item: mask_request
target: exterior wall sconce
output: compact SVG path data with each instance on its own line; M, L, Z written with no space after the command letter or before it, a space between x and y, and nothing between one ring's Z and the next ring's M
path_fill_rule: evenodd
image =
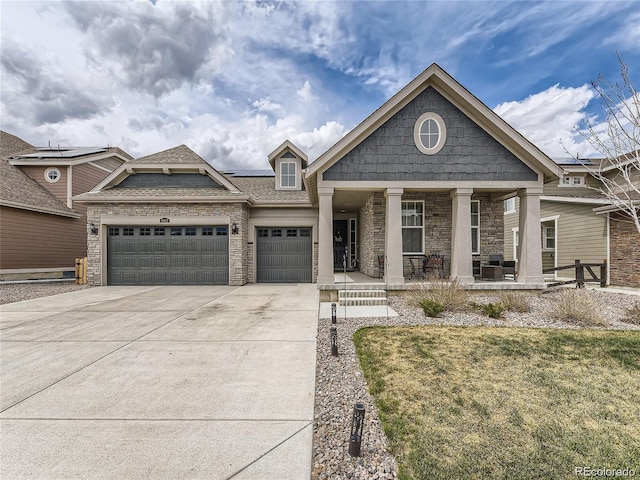
M94 223L90 223L90 231L91 235L98 235L99 229Z
M231 230L232 234L238 234L238 227L236 223L233 223L231 226Z

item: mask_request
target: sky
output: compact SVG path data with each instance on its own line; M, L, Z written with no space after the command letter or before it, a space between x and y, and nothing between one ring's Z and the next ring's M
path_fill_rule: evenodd
M0 50L0 128L36 146L117 146L137 158L184 143L218 169L268 169L267 155L288 138L314 160L434 62L552 158L598 155L574 127L587 120L602 128L605 120L602 106L590 83L602 76L612 82L621 81L618 54L629 67L633 84L640 85L640 1L494 1L338 1L203 1L195 2L162 0L61 2L1 1L0 6L1 37Z

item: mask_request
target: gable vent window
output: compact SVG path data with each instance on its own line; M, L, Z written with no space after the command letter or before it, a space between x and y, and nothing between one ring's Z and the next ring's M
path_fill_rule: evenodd
M446 127L442 118L437 113L429 112L420 116L416 122L414 128L414 141L418 149L423 153L431 155L439 152L444 145L446 137Z
M58 182L61 176L60 170L56 168L47 168L45 172L45 177L46 181L50 183L54 183Z
M288 187L292 188L296 186L296 162L281 162L281 187Z

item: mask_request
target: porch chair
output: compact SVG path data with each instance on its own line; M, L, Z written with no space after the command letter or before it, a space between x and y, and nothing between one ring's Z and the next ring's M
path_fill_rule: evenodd
M515 260L505 260L502 265L503 269L503 275L505 276L510 275L515 281L516 273L516 264Z
M489 265L503 266L504 260L504 256L501 254L490 254L489 257Z
M423 270L422 270L417 267L416 266L415 262L417 262L417 259L414 259L410 258L409 260L411 267L411 273L409 277L412 280L419 276L420 280L425 278L425 274Z
M427 276L429 272L433 272L438 278L443 278L443 273L444 259L441 255L437 254L431 254L424 259L423 269L423 273Z

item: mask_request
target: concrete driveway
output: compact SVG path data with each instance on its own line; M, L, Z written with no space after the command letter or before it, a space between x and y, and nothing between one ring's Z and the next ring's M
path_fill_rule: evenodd
M121 478L291 479L309 479L311 470L318 294L315 285L252 285L241 287L100 287L1 306L0 477L10 479Z

